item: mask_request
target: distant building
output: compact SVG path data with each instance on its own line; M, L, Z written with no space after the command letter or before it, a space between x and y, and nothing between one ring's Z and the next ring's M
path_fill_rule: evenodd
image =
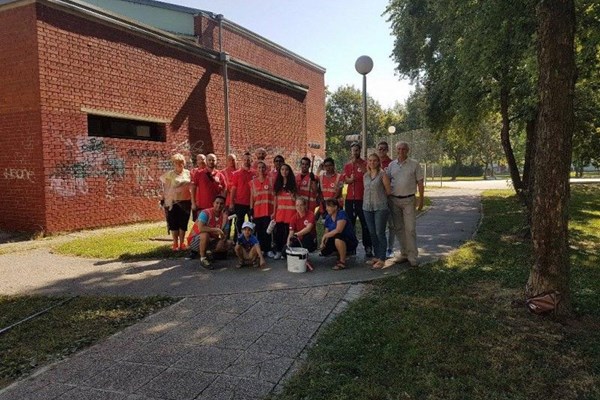
M162 219L164 215L157 205L161 190L158 177L170 168L170 156L178 151L190 158L199 153L216 152L223 167L226 154L226 124L230 133L230 151L238 154L264 146L272 156L281 153L292 162L307 154L323 158L325 149L325 93L323 68L232 22L208 12L150 0L0 0L0 177L2 184L3 211L0 215L0 229L53 232ZM228 125L226 121L225 92L229 100ZM224 63L227 67L227 85L224 78Z

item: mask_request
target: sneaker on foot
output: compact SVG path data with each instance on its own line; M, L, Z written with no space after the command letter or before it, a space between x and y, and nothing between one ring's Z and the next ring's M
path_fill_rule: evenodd
M275 252L273 259L278 260L282 259L283 258L282 253L278 251L279 252Z
M267 255L269 258L273 258L275 257L275 253L272 251L268 251Z
M387 249L386 254L386 258L392 258L394 256L394 252L393 249Z
M179 249L179 247L177 243L173 243L171 248L172 248L173 251L178 251Z
M211 269L212 269L211 264L211 263L207 257L203 257L200 259L200 263L204 268Z
M179 250L182 251L188 250L187 249L187 244L185 243L181 243L179 246Z

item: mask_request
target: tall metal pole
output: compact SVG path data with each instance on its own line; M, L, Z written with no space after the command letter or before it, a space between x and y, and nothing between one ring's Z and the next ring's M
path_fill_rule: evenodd
M367 142L366 138L367 134L367 88L366 90L367 81L366 74L363 75L362 98L362 155L363 159L366 159L367 147Z
M367 142L366 138L367 134L367 102L366 79L366 75L371 71L373 67L373 63L372 59L368 56L363 55L358 58L355 63L355 68L357 72L363 75L363 81L362 104L362 130L361 134L362 138L362 154L363 158L366 158L367 148Z
M230 148L230 138L229 115L229 96L228 67L229 55L223 51L223 43L222 36L223 20L224 18L222 14L216 16L219 23L219 45L220 59L222 63L223 72L224 98L224 111L225 127L225 156L227 156L231 153Z

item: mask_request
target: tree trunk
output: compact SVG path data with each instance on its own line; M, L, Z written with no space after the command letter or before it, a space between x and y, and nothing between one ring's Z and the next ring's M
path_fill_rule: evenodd
M523 173L523 187L526 200L528 226L531 226L532 202L533 195L532 193L534 185L534 175L532 171L535 161L536 131L536 116L526 122L526 142L525 157Z
M553 291L559 292L562 299L556 313L562 317L571 313L569 283L570 267L568 249L568 208L570 193L569 178L572 150L572 139L574 124L574 102L575 67L574 54L575 10L573 0L541 0L537 9L539 45L538 49L539 79L538 83L539 109L536 131L536 161L534 166L535 184L533 190L532 239L534 251L534 261L526 287L526 295L530 297L543 293Z
M522 183L520 175L510 140L509 98L509 89L504 86L502 86L500 90L500 107L502 123L501 132L501 142L505 155L514 189L520 200L523 205L526 205L526 203L522 188Z

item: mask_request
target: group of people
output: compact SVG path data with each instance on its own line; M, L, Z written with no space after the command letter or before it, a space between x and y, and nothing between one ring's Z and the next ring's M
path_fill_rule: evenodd
M368 263L372 269L385 268L387 259L393 256L394 236L400 241L400 254L392 260L417 266L416 225L416 210L423 207L423 173L419 163L408 158L409 146L405 141L397 143L398 158L393 160L388 155L388 143L381 141L377 146L377 152L370 154L367 160L361 159L361 144L353 143L350 148L351 159L343 168L343 172L336 172L334 160L326 157L315 173L312 168L313 159L302 157L297 175L281 155L276 155L270 168L265 161L267 153L262 147L256 150L253 158L250 152L243 153L239 169L236 154L228 155L225 168L218 171L216 154L196 155L196 167L190 171L185 168L185 157L179 153L172 157L173 169L160 177L164 187L164 198L162 202L173 241L172 248L176 251L189 249L193 257L199 257L202 266L212 269L212 259L224 257L233 246L240 267L246 265L266 267L265 258L283 259L286 247L303 247L312 252L318 249L323 257L337 252L338 257L333 269L338 270L346 268L346 258L355 252L359 242L355 230L356 219L361 222L363 244ZM323 217L325 230L321 238L317 238L316 222ZM193 222L192 230L185 238L191 213ZM231 241L230 231L233 226L236 233ZM348 185L344 199L343 193L344 185Z

